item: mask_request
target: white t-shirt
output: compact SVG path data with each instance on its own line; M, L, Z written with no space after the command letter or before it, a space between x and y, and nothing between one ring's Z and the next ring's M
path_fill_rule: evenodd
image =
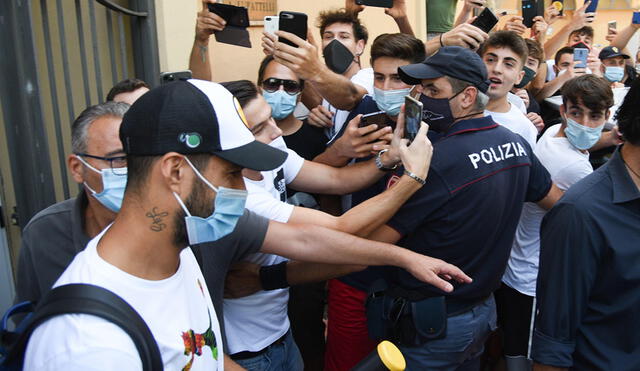
M501 113L485 110L485 116L491 116L495 122L509 129L513 132L520 135L528 142L532 149L535 149L536 144L537 130L534 125L518 107L510 103L510 110L505 113Z
M527 113L527 108L523 100L518 96L510 92L507 95L507 99L511 104L516 106L522 113L526 115Z
M329 111L334 113L333 120L333 126L326 129L327 138L331 139L338 133L339 133L347 118L350 112L351 111L339 110L334 107L324 98L321 105L329 110ZM372 67L359 70L350 80L354 83L366 89L368 94L373 96L374 75Z
M289 295L288 289L276 289L278 290L260 291L252 295L236 299L224 299L223 304L227 344L230 354L246 351L254 352L263 349L284 335L290 327L287 311ZM245 178L245 183L248 193L246 208L249 210L269 219L284 223L288 221L295 206L286 203L286 185L292 182L298 174L305 160L294 151L286 147L284 140L280 137L269 145L288 152L288 157L284 164L275 170L262 172L263 180L255 181ZM277 255L257 253L249 256L246 260L263 266L277 264L287 259Z
M540 225L546 211L534 203L525 203L515 237L507 267L502 279L505 284L528 296L536 296L536 282L538 271L540 240ZM572 146L566 137L555 137L562 125L558 124L549 128L540 139L534 152L541 163L549 171L551 178L556 185L564 191L594 170L589 161L589 153L584 153Z
M170 277L159 281L146 280L129 274L110 264L98 255L96 247L104 231L88 243L86 249L76 255L72 262L54 285L55 287L71 283L86 283L101 286L117 294L131 305L142 316L158 344L165 370L178 370L188 368L192 370L224 370L222 339L216 314L204 279L191 249L186 247L180 254L180 264L176 273ZM141 370L142 366L139 354L131 338L117 325L96 316L81 314L70 314L55 317L38 327L32 335L28 344L25 359L24 370ZM203 337L206 344L201 345L195 340Z

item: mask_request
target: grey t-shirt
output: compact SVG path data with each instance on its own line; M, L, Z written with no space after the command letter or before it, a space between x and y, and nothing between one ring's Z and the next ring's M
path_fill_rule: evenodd
M230 265L242 259L248 255L258 252L262 247L268 227L269 220L245 209L244 213L237 223L236 227L232 233L215 242L205 243L193 246L191 248L200 266L212 299L220 324L221 331L224 337L223 304L222 306L225 279Z

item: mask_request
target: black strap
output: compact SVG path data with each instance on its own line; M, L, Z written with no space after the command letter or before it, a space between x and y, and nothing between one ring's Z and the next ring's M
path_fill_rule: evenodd
M124 300L112 292L99 286L84 284L70 284L53 288L38 305L26 328L7 356L7 361L17 359L24 356L28 340L32 332L42 323L55 316L65 314L87 314L100 317L117 325L130 336L138 351L142 362L143 371L162 370L163 365L158 346L148 326L136 311Z

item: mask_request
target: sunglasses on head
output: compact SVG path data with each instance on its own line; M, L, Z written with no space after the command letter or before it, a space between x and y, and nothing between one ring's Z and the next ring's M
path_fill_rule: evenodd
M301 85L298 81L289 80L274 78L268 78L262 82L262 87L265 91L270 92L274 92L278 90L280 86L283 86L285 92L291 95L298 94L301 90Z

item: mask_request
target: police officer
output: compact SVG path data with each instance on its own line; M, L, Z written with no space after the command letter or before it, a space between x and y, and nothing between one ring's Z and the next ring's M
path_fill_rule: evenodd
M434 154L426 183L398 212L388 223L374 232L371 239L396 243L411 250L442 259L457 265L473 278L472 284L457 286L449 294L413 279L405 270L389 268L384 271L384 283L376 282L372 290L385 295L372 295L368 306L370 332L381 331L377 335L395 340L400 346L409 370L428 369L479 369L483 345L491 330L495 329L496 313L492 292L498 288L506 264L524 201L535 202L548 210L562 194L552 183L549 174L539 162L527 142L520 136L482 115L488 98L485 94L489 85L485 65L477 54L463 47L444 47L421 63L399 67L399 75L406 84L417 85L423 107L423 119L442 137L434 143ZM377 312L376 299L380 300L383 310ZM386 184L392 184L397 172Z

